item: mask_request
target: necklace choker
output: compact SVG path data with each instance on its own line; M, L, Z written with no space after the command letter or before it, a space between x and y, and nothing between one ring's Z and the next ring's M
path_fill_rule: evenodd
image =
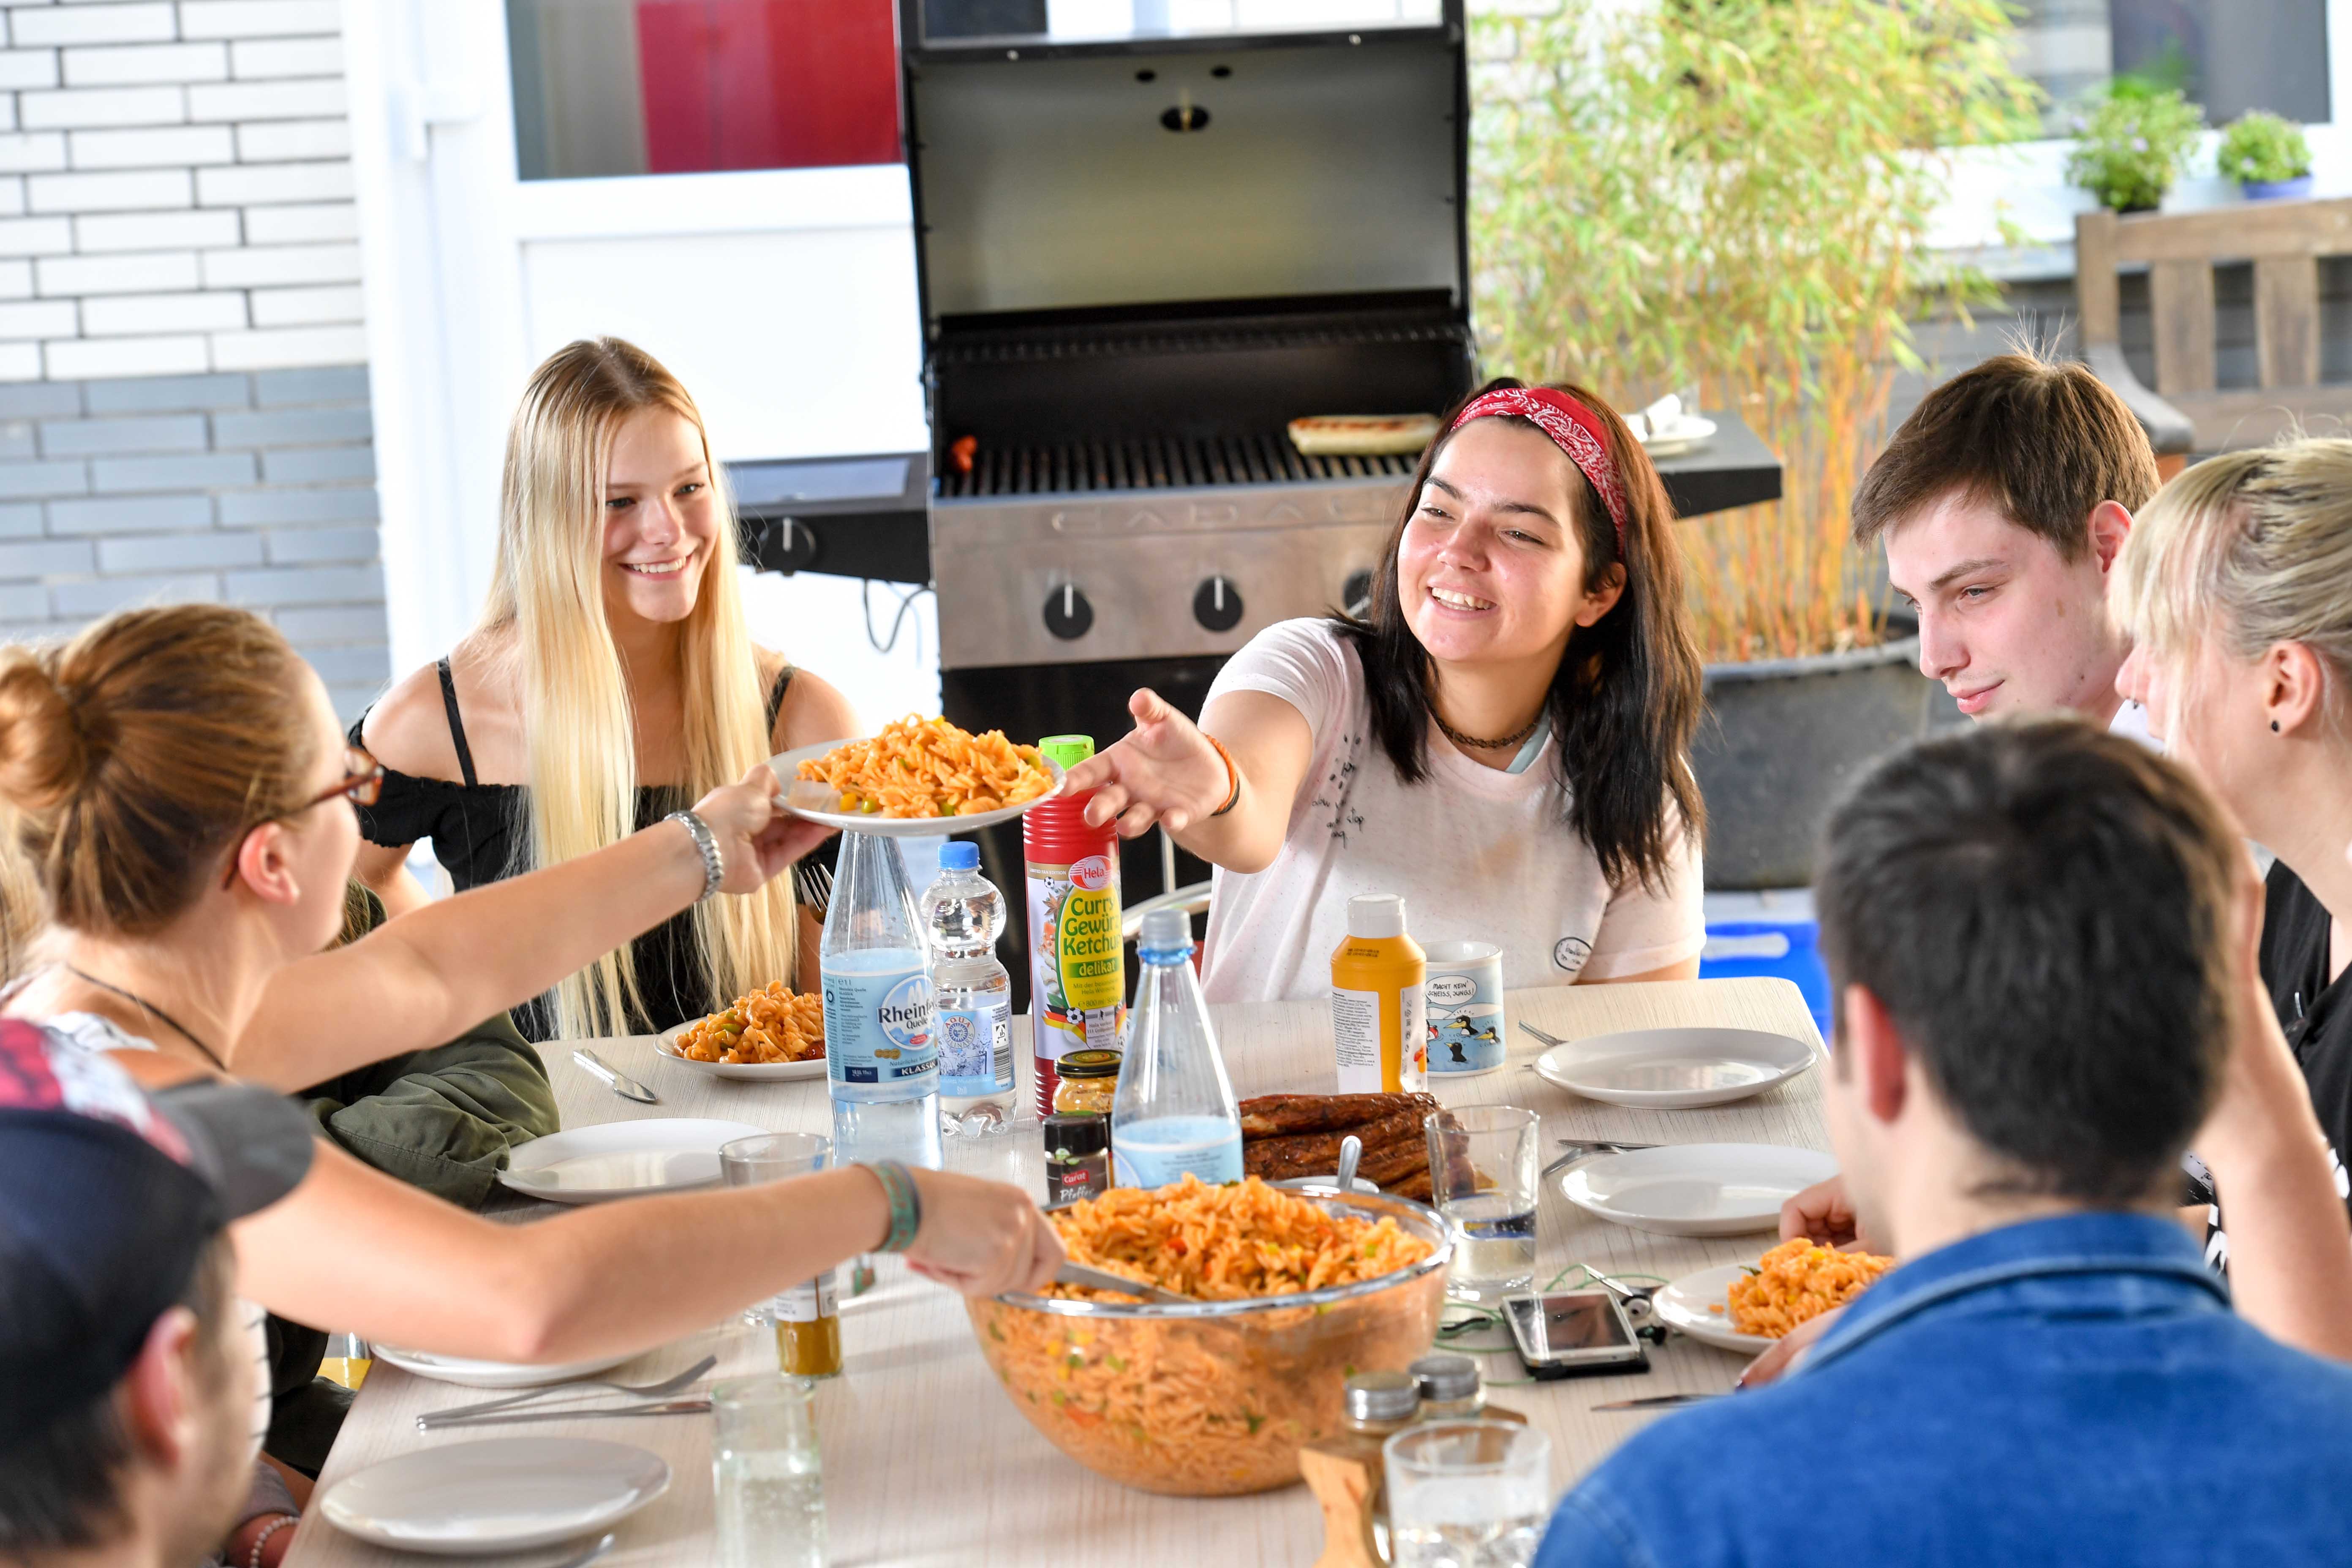
M1544 719L1544 710L1539 708L1538 714L1523 729L1512 735L1498 739L1482 739L1467 735L1453 728L1433 708L1430 714L1444 734L1455 745L1486 750L1499 750L1521 745L1533 734Z

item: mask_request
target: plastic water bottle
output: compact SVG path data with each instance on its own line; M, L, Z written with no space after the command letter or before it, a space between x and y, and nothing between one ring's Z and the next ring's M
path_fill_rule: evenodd
M1000 891L980 873L977 845L952 841L940 850L940 874L920 900L921 919L931 946L930 975L937 1012L940 1049L940 1105L944 1131L977 1137L1003 1128L1013 1116L1015 1091L1010 1023L1009 973L994 955L994 944L1006 921L1004 903Z
M1235 1099L1209 1022L1199 983L1189 961L1192 948L1189 917L1181 910L1162 908L1147 914L1138 939L1140 976L1124 1041L1124 1056L1113 1104L1112 1139L1118 1184L1153 1189L1180 1179L1188 1170L1210 1184L1238 1181L1243 1175L1241 1132Z
M935 1010L926 945L900 857L888 838L854 832L844 834L822 942L821 962L829 1079L834 1107L834 1158L836 1165L884 1158L936 1168L942 1163L938 1106L938 1048Z

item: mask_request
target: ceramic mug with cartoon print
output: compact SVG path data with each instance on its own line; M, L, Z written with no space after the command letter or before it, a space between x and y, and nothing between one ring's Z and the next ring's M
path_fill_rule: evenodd
M1432 942L1426 949L1425 1021L1428 1069L1431 1075L1468 1075L1493 1071L1505 1064L1507 1031L1500 947L1489 942L1457 941Z

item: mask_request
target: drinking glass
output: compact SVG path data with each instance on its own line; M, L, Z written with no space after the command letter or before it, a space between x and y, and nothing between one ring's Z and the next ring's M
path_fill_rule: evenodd
M1448 1296L1456 1300L1490 1303L1508 1294L1531 1289L1534 1281L1540 1143L1538 1117L1532 1111L1507 1106L1475 1106L1430 1115L1424 1122L1435 1205L1455 1228L1457 1244L1447 1283Z
M1533 1562L1547 1520L1550 1497L1549 1437L1521 1424L1481 1421L1444 1421L1418 1424L1389 1437L1383 1447L1393 1568L1525 1568Z
M827 1136L799 1132L779 1132L735 1140L720 1146L719 1160L723 1184L733 1188L762 1184L825 1170L831 1159L832 1142ZM774 1309L780 1297L745 1310L743 1321L752 1326L763 1326L775 1321Z
M714 1485L719 1561L723 1568L825 1568L826 1539L820 1452L814 1423L813 1385L804 1379L766 1373L718 1385L712 1389Z

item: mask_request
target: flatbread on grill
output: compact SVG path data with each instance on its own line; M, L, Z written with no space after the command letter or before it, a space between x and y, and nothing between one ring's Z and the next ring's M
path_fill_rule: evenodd
M1438 433L1438 422L1434 416L1417 414L1394 416L1332 416L1306 417L1291 421L1287 427L1291 442L1301 454L1310 456L1365 456L1413 454L1424 449Z

